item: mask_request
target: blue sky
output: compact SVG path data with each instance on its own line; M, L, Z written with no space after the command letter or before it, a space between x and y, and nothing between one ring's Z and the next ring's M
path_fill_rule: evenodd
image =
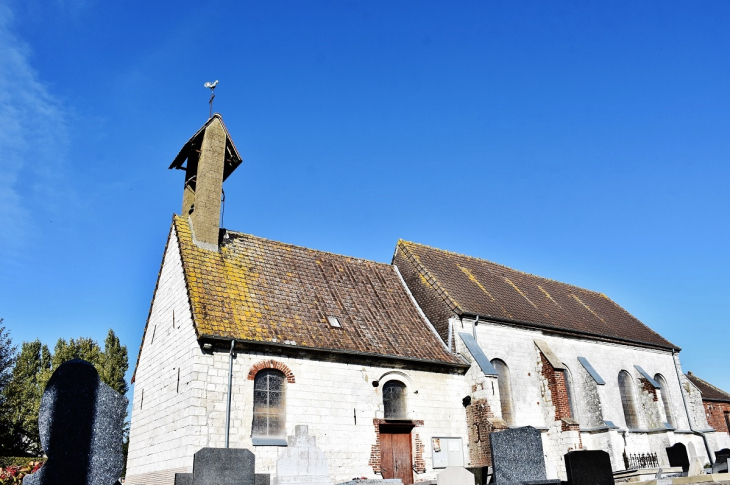
M684 368L730 391L728 344L730 302L728 206L730 135L730 2L519 2L336 1L326 2L118 2L50 0L0 1L0 314L16 343L38 338L52 346L59 337L91 336L101 341L113 327L135 360L172 215L181 206L183 174L166 169L183 144L208 118L208 93L202 83L220 79L214 110L220 111L245 162L226 183L225 227L318 249L389 262L398 237L480 257L521 270L603 292L679 347Z

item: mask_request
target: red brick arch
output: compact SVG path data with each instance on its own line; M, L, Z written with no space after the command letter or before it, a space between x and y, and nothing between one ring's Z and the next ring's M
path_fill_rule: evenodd
M252 366L248 374L248 379L253 381L255 376L260 370L267 369L275 369L281 371L286 377L288 383L295 383L295 377L293 373L289 367L282 363L271 359L258 362Z

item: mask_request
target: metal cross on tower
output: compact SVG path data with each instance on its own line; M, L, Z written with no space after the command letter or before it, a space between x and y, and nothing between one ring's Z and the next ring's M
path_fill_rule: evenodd
M214 91L219 81L217 80L214 82L206 82L203 87L209 88L211 91L211 96L209 101L210 107L209 114L209 118L212 118L212 111L213 101L215 97Z

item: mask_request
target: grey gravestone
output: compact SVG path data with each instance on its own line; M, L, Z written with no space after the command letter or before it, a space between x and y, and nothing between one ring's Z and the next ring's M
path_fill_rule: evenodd
M671 447L666 448L666 450L670 466L673 467L682 467L683 472L687 472L689 469L689 458L687 452L686 446L682 443L676 443Z
M192 485L193 483L193 477L192 473L175 473L174 485Z
M715 452L715 462L712 466L712 473L728 473L728 458L730 458L730 449L725 448Z
M255 474L255 485L271 485L271 483L270 474L257 474L259 473Z
M278 485L330 485L328 461L325 455L316 445L316 438L308 435L308 426L298 424L295 428L295 436L290 439L289 446L282 451L277 460L276 464Z
M614 485L614 481L610 458L607 452L600 450L581 450L579 451L572 451L564 455L567 476L567 480L570 485Z
M255 458L253 453L247 449L225 448L203 448L194 454L193 467L193 485L255 485Z
M437 485L475 485L475 476L469 471L462 467L447 467L446 469L440 472L437 476Z
M493 483L498 484L518 483L525 484L560 484L560 480L547 480L546 475L542 443L540 432L530 426L490 433L490 444L493 466Z
M340 483L336 485L402 485L402 479L355 479L353 480Z
M75 359L60 365L49 380L42 397L39 413L39 428L41 444L49 459L38 472L24 478L23 485L114 485L123 470L124 460L122 448L124 421L128 400L105 384L100 381L96 369L86 361Z

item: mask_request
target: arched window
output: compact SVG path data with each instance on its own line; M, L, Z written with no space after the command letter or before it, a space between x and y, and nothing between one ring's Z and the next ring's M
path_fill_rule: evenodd
M638 418L634 401L633 384L633 379L627 371L624 370L619 373L618 380L620 394L627 428L634 429L638 429Z
M504 361L497 359L491 361L498 374L497 378L500 396L502 418L509 426L514 424L512 399L509 369Z
M564 378L568 399L569 408L571 413L571 418L576 421L579 421L577 411L576 399L575 397L571 373L567 367L563 371Z
M285 402L285 389L286 377L281 371L274 369L265 369L258 372L254 378L254 397L253 416L252 437L285 437L285 417L286 413Z
M671 402L669 396L669 388L667 383L664 377L660 374L656 374L654 379L661 387L660 393L661 395L661 399L664 409L667 421L672 427L677 428L673 416Z
M384 419L407 419L407 389L404 383L396 380L390 380L384 384L382 392L383 396L384 412Z

